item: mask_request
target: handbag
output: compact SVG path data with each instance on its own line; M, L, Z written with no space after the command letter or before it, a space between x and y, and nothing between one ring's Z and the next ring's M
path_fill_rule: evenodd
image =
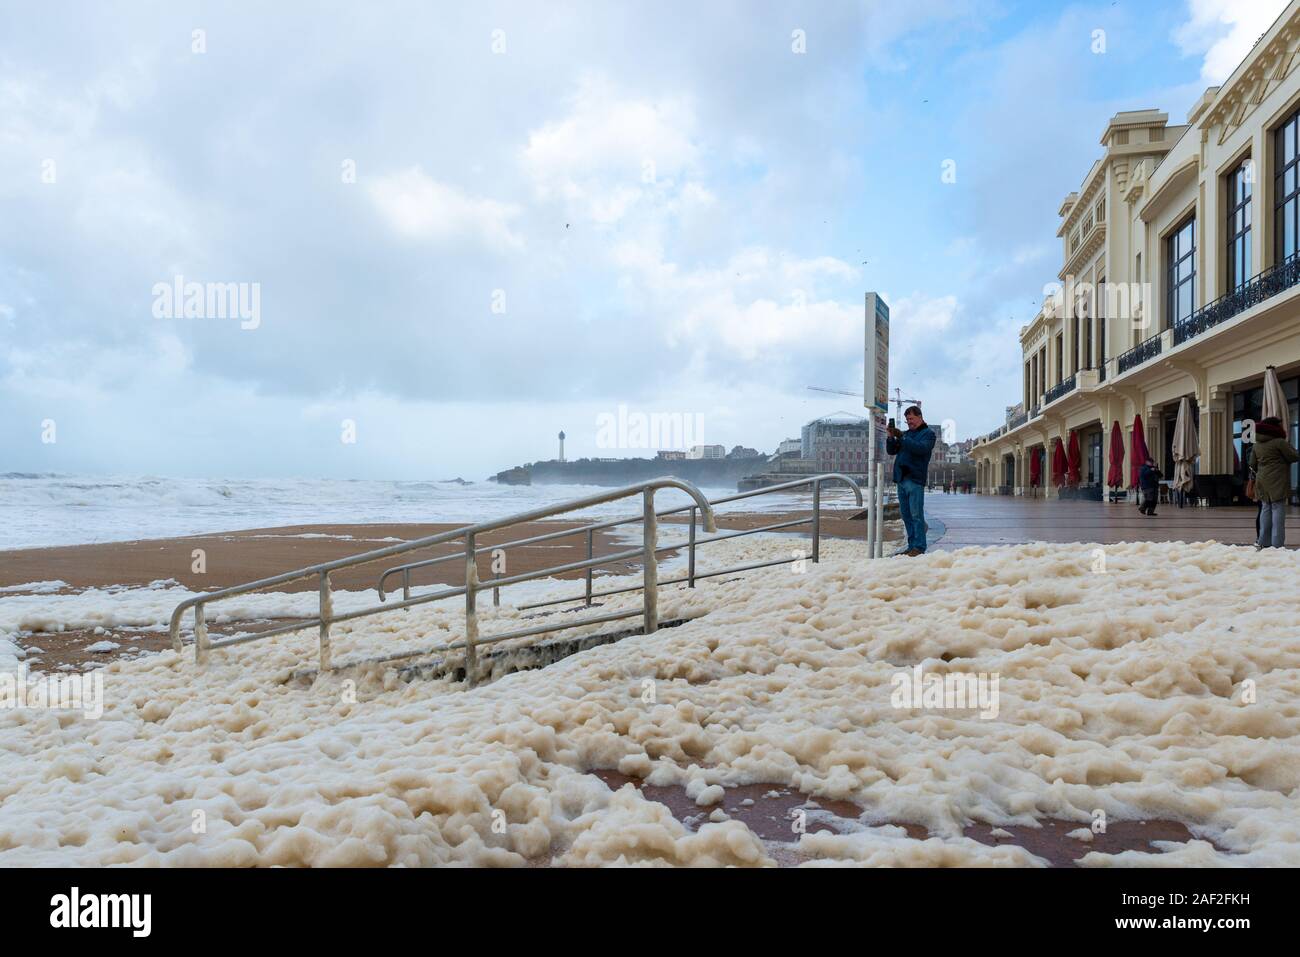
M1256 501L1256 493L1254 472L1252 472L1245 486L1245 495L1248 500Z

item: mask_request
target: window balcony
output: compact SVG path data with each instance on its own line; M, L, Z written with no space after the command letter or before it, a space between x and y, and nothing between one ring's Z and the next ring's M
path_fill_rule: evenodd
M1045 395L1045 404L1049 405L1075 389L1077 385L1077 375L1071 375L1050 389Z
M1160 354L1162 350L1162 334L1158 333L1120 355L1117 360L1118 374L1123 374Z
M1177 346L1198 336L1258 304L1295 286L1300 283L1300 253L1293 256L1253 277L1233 291L1196 311L1189 317L1175 324L1173 328L1173 344Z

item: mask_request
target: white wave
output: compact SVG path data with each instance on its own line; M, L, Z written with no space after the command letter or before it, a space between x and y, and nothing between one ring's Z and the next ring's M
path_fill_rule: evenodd
M94 476L0 473L0 550L173 537L248 529L266 529L305 524L473 523L503 517L599 492L598 487L575 485L508 486L484 481L463 485L455 482L306 479L203 479L126 476ZM807 505L809 496L775 493L721 506L720 511L773 511ZM640 511L639 499L632 497L571 514L580 518L632 517ZM663 490L655 500L662 509L688 503L688 496L675 490ZM826 489L826 501L847 504L847 494ZM734 494L731 489L705 488L711 499Z

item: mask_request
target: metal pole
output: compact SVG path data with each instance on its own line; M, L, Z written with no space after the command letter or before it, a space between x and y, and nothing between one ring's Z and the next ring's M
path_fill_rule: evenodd
M819 563L820 528L820 481L816 479L813 483L812 547L812 563Z
M875 522L874 491L876 455L876 416L874 408L868 411L869 434L868 468L867 472L868 492L866 526L866 530L868 549L868 558L875 558Z
M194 605L195 619L196 664L203 665L207 663L209 652L207 631L204 605L201 603Z
M320 659L319 670L323 672L330 670L331 648L331 623L333 615L333 606L329 571L322 571L320 575L319 591L320 595Z
M593 578L594 568L588 567L585 572L585 603L589 608L592 604ZM586 558L590 561L593 557L593 531L589 529L586 533Z
M403 599L409 601L410 599L410 569L406 567L403 571Z
M689 544L688 553L688 588L695 588L696 547L696 506L691 506L690 513Z
M877 496L876 503L876 525L877 539L875 545L875 557L883 557L884 500L884 463L878 463L876 467L877 472L876 481Z
M469 686L474 686L477 672L476 651L475 647L478 640L478 625L476 609L476 595L478 583L478 576L475 552L475 535L469 532L466 536L466 573L465 577L466 623L466 680Z
M656 555L657 543L657 519L654 507L654 489L647 488L643 493L644 510L643 525L644 566L643 573L644 631L647 635L657 631L658 623L657 561Z
M499 608L500 604L500 591L499 587L493 587L493 608ZM500 573L494 572L493 576L494 580L500 578Z

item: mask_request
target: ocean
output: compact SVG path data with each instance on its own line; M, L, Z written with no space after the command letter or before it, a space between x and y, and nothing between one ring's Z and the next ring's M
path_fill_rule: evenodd
M510 486L484 481L462 485L455 482L312 479L203 479L148 476L91 476L0 472L0 550L148 539L291 525L441 522L471 523L498 518L602 491L599 487L578 485ZM809 505L809 493L771 493L721 507L725 510L768 512ZM640 512L640 498L629 498L573 514L585 518L629 516ZM661 508L690 501L684 493L664 489L655 499ZM848 492L827 488L823 495L828 504L848 504ZM735 494L734 488L703 488L710 499Z

